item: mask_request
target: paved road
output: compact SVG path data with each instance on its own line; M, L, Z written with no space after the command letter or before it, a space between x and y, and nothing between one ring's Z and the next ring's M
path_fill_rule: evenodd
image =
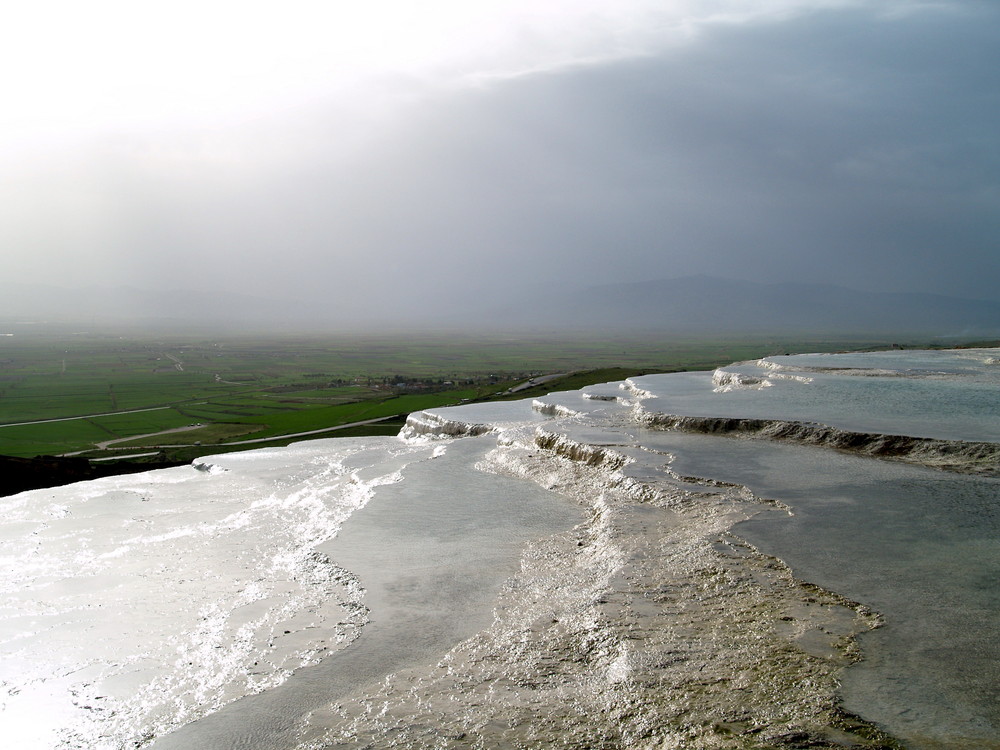
M392 415L390 416L360 421L324 428L308 431L269 437L228 442L219 444L228 446L253 444L313 435L360 426L386 421L400 417L401 415Z
M393 415L385 417L360 421L308 431L268 437L203 445L204 448L258 444L293 438L310 436L394 419L404 415ZM166 406L150 408L35 421L1 425L0 427L29 425L73 420L168 409L173 407ZM200 426L188 426L158 432L106 441L96 444L96 449L106 449L116 443L196 429ZM505 393L514 393L570 374L572 373L556 373L532 378L510 389ZM197 447L201 444L166 444L155 447L166 448ZM78 455L84 451L78 451L60 455L69 456ZM114 458L128 458L132 456L122 456ZM143 453L135 456L144 456L149 454Z
M189 431L199 429L206 425L201 424L195 424L182 427L174 428L152 433L119 438L95 443L96 449L105 449L112 445L119 443L126 442L163 435Z
M170 406L157 407L110 412L61 418L43 419L17 423L0 424L0 427L6 427L23 426L47 423L90 419L98 417L122 415L160 410L174 408Z
M251 439L218 443L160 444L147 447L168 448L204 447L206 450L219 447L258 444L314 435L391 420L404 415L391 415L389 416L354 422L308 431ZM65 457L74 456L97 449L109 449L112 444L119 442L133 441L143 438L198 429L205 425L193 425L144 435L132 436L98 443L94 448L59 455ZM91 460L114 460L151 455L155 455L155 452L109 457ZM113 450L127 450L126 448L112 449Z
M393 415L384 417L354 422L308 431L258 438L220 443L204 444L200 446L209 449L214 447L247 445L265 443L300 437L308 436L386 421L399 417L404 415ZM158 446L165 448L192 447L200 447L199 444L170 444Z

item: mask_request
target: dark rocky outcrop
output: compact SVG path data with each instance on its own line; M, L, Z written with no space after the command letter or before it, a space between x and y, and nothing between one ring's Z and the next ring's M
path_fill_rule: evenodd
M32 458L0 456L0 496L7 496L28 490L60 486L80 481L90 480L108 476L133 473L186 464L186 462L172 462L161 459L148 462L122 461L103 463L94 463L85 458L73 457L39 456Z

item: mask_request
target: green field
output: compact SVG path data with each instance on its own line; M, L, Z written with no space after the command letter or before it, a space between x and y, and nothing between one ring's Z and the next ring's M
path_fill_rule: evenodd
M238 447L226 445L243 440L281 437L471 400L500 397L511 386L537 374L562 373L565 377L517 394L519 398L627 377L637 373L710 368L730 362L783 352L828 351L883 345L887 342L857 340L693 340L641 337L592 340L582 336L482 337L443 335L401 336L174 337L72 332L24 325L0 339L0 454L24 457L78 453L91 457L125 456L142 451L159 451L161 460ZM398 421L349 430L352 434L396 432Z

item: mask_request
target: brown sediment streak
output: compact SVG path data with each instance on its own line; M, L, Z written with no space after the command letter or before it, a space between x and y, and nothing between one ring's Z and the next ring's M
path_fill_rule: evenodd
M628 749L779 750L790 747L887 749L901 746L878 729L844 712L836 702L840 670L860 658L854 636L879 625L880 618L862 605L794 578L790 568L732 534L731 527L760 509L740 486L706 486L704 492L676 488L668 476L639 483L618 471L632 460L616 445L582 443L553 430L520 428L502 433L497 447L478 465L481 470L528 480L567 496L587 510L586 520L570 531L536 541L525 550L520 572L507 582L497 599L493 625L452 649L440 662L391 675L382 683L313 713L298 749L388 747L543 747Z
M962 441L844 430L819 423L762 419L683 416L641 411L636 419L645 426L657 429L782 441L826 447L873 457L893 459L955 472L993 476L1000 475L1000 444L988 442Z
M559 456L594 467L601 467L612 471L616 471L622 468L631 461L627 456L609 447L591 445L574 441L559 433L549 432L538 428L535 433L534 443L539 448L550 451Z

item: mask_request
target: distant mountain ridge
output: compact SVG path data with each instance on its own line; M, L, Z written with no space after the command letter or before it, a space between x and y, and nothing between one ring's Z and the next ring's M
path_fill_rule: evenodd
M417 297L384 295L370 304L350 304L333 292L327 299L276 300L223 291L211 292L188 290L159 291L122 287L67 288L0 283L0 321L68 323L84 326L125 325L167 328L205 327L327 331L436 328L469 331L484 330L509 332L570 330L678 334L926 334L944 337L1000 337L1000 302L921 293L881 293L860 291L828 284L794 283L760 283L702 276L573 287L557 284L512 290L491 304L472 289L436 294L424 289L414 291Z
M701 276L600 285L566 299L566 307L576 322L640 329L675 330L679 332L709 332L914 333L930 333L938 335L1000 335L1000 302L973 300L923 293L878 293L859 291L828 284L785 283L766 284Z
M200 322L211 324L249 322L255 323L294 317L294 311L288 303L228 292L206 292L187 289L171 290L147 290L124 286L67 288L36 284L1 283L0 288L0 319L11 321L74 322L83 325L116 323L159 324L167 325L173 322Z

